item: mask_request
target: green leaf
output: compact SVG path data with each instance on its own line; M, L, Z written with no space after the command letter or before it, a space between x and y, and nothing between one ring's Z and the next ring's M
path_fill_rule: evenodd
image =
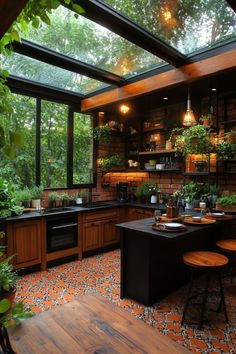
M32 21L32 25L34 28L38 28L40 24L40 22L38 18L39 17L34 18Z
M21 42L20 41L20 37L18 32L16 31L12 31L11 33L11 37L13 41Z
M13 315L20 314L23 312L23 302L19 302L13 307L12 312Z
M85 11L80 5L72 3L72 7L77 13L81 14L85 13Z
M9 310L11 306L11 302L7 299L2 299L0 302L0 313L2 314Z

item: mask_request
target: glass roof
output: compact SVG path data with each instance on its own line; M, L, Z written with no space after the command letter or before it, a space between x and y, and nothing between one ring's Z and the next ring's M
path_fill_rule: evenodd
M5 59L4 66L11 74L19 77L55 87L66 90L73 91L77 93L87 94L97 89L99 89L109 86L104 83L87 77L49 64L15 53Z
M37 29L31 27L27 32L26 39L48 48L79 60L123 77L128 77L150 69L164 63L161 59L157 57L117 35L109 30L82 16L77 15L63 6L59 6L50 16L51 23L50 27L44 24Z
M196 1L192 0L147 0L146 2L142 0L103 0L103 2L111 6L119 12L130 19L134 22L161 39L171 46L178 50L184 54L189 54L201 49L207 49L221 42L232 38L236 38L236 15L229 5L223 0L200 0Z

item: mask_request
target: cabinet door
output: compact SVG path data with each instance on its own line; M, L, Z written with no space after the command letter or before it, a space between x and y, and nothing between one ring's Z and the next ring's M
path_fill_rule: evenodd
M111 244L117 243L119 240L119 231L116 227L116 226L114 225L119 223L119 219L118 218L116 219L112 219L105 221L103 221L102 226L102 246L105 246Z
M148 218L153 216L153 210L144 209L140 208L128 208L127 215L127 221L138 220L145 219L143 218Z
M85 223L83 226L83 245L82 250L85 251L93 250L98 248L101 247L101 226L100 222L92 222L90 223Z
M13 260L14 264L14 268L18 268L26 266L29 266L41 263L41 223L38 219L34 221L16 222L9 228L10 231L8 235L9 240L8 240L11 245L10 249L12 254L16 254Z

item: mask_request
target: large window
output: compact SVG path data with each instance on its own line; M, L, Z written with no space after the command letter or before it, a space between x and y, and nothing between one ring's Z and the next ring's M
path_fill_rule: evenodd
M2 153L0 163L1 176L17 184L30 187L36 183L41 184L46 188L61 188L74 187L80 185L86 185L92 182L91 177L91 173L93 166L93 157L92 120L91 116L78 113L69 105L43 100L21 95L14 94L12 103L13 109L12 116L9 117L0 115L0 123L4 128L8 130L21 132L24 143L22 147L17 148L15 157L11 159ZM70 159L73 155L73 161Z
M93 141L91 133L92 129L92 121L90 116L78 113L75 113L73 119L74 124L73 135L73 184L85 184L89 182L92 183L92 179L93 173L92 169L93 165Z
M0 157L0 175L12 183L30 186L35 185L35 154L36 120L36 98L13 94L11 103L13 110L12 114L6 115L0 114L0 125L6 130L8 142L12 139L11 135L20 130L23 137L23 145L17 148L15 158L10 158L2 153Z

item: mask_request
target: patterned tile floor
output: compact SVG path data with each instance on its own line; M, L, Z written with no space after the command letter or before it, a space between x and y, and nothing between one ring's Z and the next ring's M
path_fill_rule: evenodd
M190 324L183 326L180 323L184 301L183 293L184 289L180 289L152 307L146 307L128 299L119 300L119 284L120 252L117 250L111 252L87 258L82 261L75 261L51 268L47 271L34 273L21 277L18 283L17 300L24 300L25 304L30 307L32 311L37 312L45 311L53 307L73 300L86 293L99 293L105 297L144 321L180 344L186 347L195 353L236 353L236 283L233 287L228 281L224 279L226 294L227 309L230 321L230 325L225 324L223 314L210 311L208 316L209 322L205 324L203 330L198 330L196 325ZM213 294L210 300L210 304L216 308L216 299Z

